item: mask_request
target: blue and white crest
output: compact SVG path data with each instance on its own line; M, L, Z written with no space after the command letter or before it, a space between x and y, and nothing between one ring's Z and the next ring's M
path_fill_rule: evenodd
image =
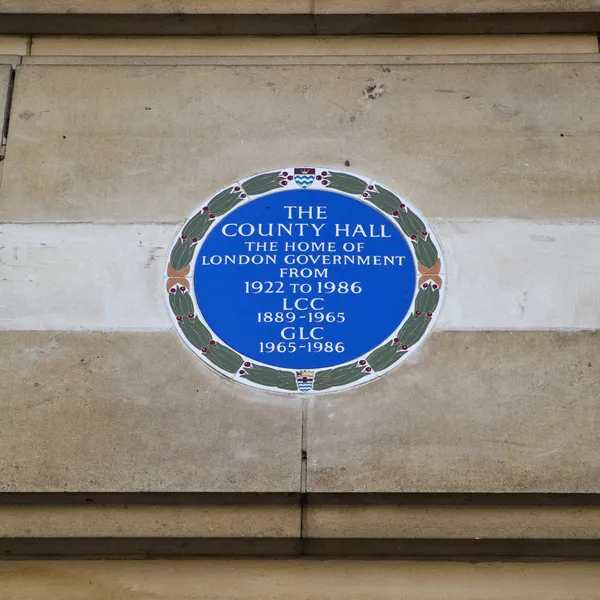
M314 181L315 177L315 168L294 168L294 179L297 185L304 189L309 187Z
M314 379L315 372L311 370L302 370L296 372L296 379L298 390L302 392L308 392L313 389Z

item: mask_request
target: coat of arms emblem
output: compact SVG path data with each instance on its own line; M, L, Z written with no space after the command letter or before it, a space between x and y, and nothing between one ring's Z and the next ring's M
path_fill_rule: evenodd
M307 188L314 182L315 176L315 168L294 168L294 180L297 185L303 188Z
M301 370L296 372L296 379L298 390L302 392L306 392L311 391L313 387L314 379L315 372L311 370Z

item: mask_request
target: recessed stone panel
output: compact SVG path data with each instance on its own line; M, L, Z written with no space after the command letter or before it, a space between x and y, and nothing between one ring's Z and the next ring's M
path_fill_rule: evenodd
M598 335L592 332L570 333L546 332L450 332L433 334L419 352L400 368L362 388L312 400L308 414L308 491L319 492L600 492L600 433L596 425L599 418Z
M138 491L299 492L301 411L298 400L289 396L284 403L276 396L224 382L220 376L201 366L174 333L98 333L16 332L0 334L2 348L0 402L0 469L2 473L1 492L133 492Z
M337 170L345 167L385 182L431 218L588 219L598 217L596 161L600 143L595 133L600 127L596 99L600 93L599 64L563 64L319 66L225 66L217 67L99 66L24 66L18 73L12 112L10 137L0 197L0 218L5 221L181 221L203 200L232 181L286 164L316 163Z

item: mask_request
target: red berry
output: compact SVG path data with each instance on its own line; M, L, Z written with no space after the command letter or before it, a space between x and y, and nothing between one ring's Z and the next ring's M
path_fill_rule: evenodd
M392 213L394 217L395 217L399 216L399 212L397 211L393 211L393 213Z
M394 344L399 343L399 339L398 338L394 338L393 341Z
M281 186L287 186L287 184L288 182L284 180L285 181L282 181L280 182Z
M409 347L405 344L404 343L401 347L402 350L407 350L408 348Z
M212 219L214 219L216 215L214 213L210 213L212 214L209 214L209 218Z
M178 321L180 321L184 318L180 315L177 315L176 320Z
M281 175L285 177L289 176L288 175L288 172L287 171L283 171Z
M432 290L433 288L434 290L438 288L438 285L437 284L433 284L432 286Z
M428 312L427 315L427 317L431 318L432 317L432 313L430 312Z
M368 188L369 190L373 190L374 188L374 186L373 185L369 185Z
M286 178L290 181L294 180L293 179L293 175L292 177L291 175Z
M366 360L360 360L359 363L360 365L364 365L366 364Z
M181 286L180 289L181 292L184 293L187 291L185 287L186 286Z
M428 234L428 232L424 230L424 231L421 232L422 236L426 237Z
M322 177L321 175L317 175L316 178L319 182L322 178Z
M205 212L209 210L210 209L206 206L201 209Z
M198 238L194 237L193 239L192 237L192 243L196 243L198 242Z
M187 315L188 319L193 319L194 317L194 313L190 313Z
M416 309L415 314L418 316L422 314L423 313L419 310L417 310Z
M326 180L322 180L322 185L327 186L329 182Z
M370 196L369 195L368 193L363 193L362 196L366 198Z
M405 204L401 203L400 206L401 209L404 209L405 208Z
M242 198L246 198L248 196L244 193L243 193L239 196Z
M240 370L239 373L240 375L244 375L245 373L245 371L244 370Z
M181 239L183 240L187 239L188 236L185 233L181 235Z
M206 353L208 352L208 348L204 347L202 348L201 349L202 353Z
M328 174L326 173L328 172L324 171L320 173L322 174L321 175L324 177Z
M416 240L417 238L418 237L414 234L413 234L409 237L413 240Z
M250 367L251 365L251 363L249 362L244 362L244 366L246 367Z
M170 289L170 293L175 293L176 291L176 287L175 289L174 287Z
M235 186L233 191L236 192L240 191L241 188L239 186Z
M217 342L214 340L210 340L209 344L212 346L216 345Z
M365 370L366 372L370 372L372 371L371 367L366 367Z
M422 287L425 289L428 288L428 283L424 283Z

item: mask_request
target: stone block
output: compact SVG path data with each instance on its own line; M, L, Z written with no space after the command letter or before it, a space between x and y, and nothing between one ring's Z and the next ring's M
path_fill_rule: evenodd
M136 504L122 505L109 504L81 506L59 505L0 505L0 538L29 537L71 538L104 537L120 538L127 537L177 537L236 538L298 538L300 534L300 505L284 505L158 505Z
M562 600L567 597L582 600L597 600L600 586L600 570L594 562L556 562L544 564L511 562L477 563L460 562L369 560L317 560L306 558L296 560L238 559L167 560L7 561L0 564L3 592L6 598L37 600L127 600L134 594L155 600L257 600L268 599L304 600L309 597L330 600L395 600L406 598L413 600L477 600L483 597L492 600L513 600L520 597L529 600Z
M6 108L10 81L11 69L10 63L12 62L12 58L6 57L6 63L2 63L2 58L0 55L0 133L0 138L4 138L4 117L6 113ZM1 182L4 169L4 161L0 159L0 182ZM0 139L0 145L4 140Z
M0 115L5 115L7 96L8 98L8 91L10 79L10 75L11 69L9 65L0 63Z
M535 35L457 36L447 35L443 36L393 36L383 37L371 36L333 37L300 36L264 37L259 36L245 37L149 37L145 36L125 37L95 36L33 36L31 55L37 56L249 56L365 56L472 54L541 54L598 53L598 40L596 35Z
M307 424L308 491L317 492L600 492L600 433L596 425L600 415L597 399L600 392L597 355L598 334L594 332L567 333L542 332L461 332L433 333L420 350L400 367L364 387L316 398L310 401Z
M411 0L400 2L391 2L387 0L315 0L315 13L327 15L336 14L434 14L438 13L461 14L501 13L562 12L581 12L598 10L600 6L596 0L468 0L462 0L458 2L451 0Z
M169 250L179 228L179 224L0 224L0 289L0 330L168 330L173 327L164 294L164 275ZM443 301L440 317L434 326L440 330L471 330L600 329L600 289L588 273L600 271L600 223L542 223L523 220L464 221L438 220L431 223L443 243L446 259L449 292Z
M0 36L0 55L24 55L29 54L30 36Z
M173 333L125 333L8 332L0 335L3 354L0 364L0 432L0 469L3 473L0 492L138 492L147 491L184 492L299 492L301 409L296 398L280 397L227 382L201 364Z
M0 196L0 218L4 221L180 221L212 193L240 177L285 165L311 163L357 171L382 180L407 198L430 218L592 219L598 217L596 162L600 121L595 101L600 91L599 64L450 64L446 65L178 67L138 66L24 66L17 75L9 141Z
M510 507L488 506L417 506L379 505L361 506L339 505L310 505L306 508L305 525L305 536L311 538L384 539L388 538L465 539L596 539L600 534L600 509L596 507L534 507L514 506Z
M310 12L310 0L220 0L216 3L212 0L140 0L125 2L121 0L46 0L42 3L36 0L0 0L0 13L46 14L124 14L128 15L143 14L178 14L201 15L236 14L306 14Z

